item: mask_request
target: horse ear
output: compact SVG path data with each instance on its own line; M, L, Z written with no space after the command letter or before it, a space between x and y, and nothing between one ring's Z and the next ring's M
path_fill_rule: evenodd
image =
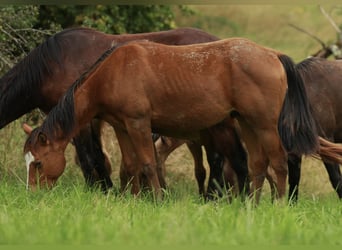
M45 134L41 132L39 132L38 137L38 141L42 144L46 144L47 142L47 138L46 134Z
M24 131L27 135L30 135L33 129L33 128L26 123L23 123L22 127Z

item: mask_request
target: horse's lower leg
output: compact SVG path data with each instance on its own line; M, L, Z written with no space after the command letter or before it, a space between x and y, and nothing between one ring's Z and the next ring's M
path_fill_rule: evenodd
M272 168L268 167L267 170L266 178L269 183L271 192L271 198L273 202L276 197L277 190L276 189L277 185L276 178L274 171Z
M270 166L273 168L277 183L277 198L281 198L285 195L286 189L286 180L288 171L287 162L287 154L284 149L281 142L278 134L277 129L270 129L266 130L264 129L260 131L257 131L258 137L269 160Z
M333 164L325 162L324 163L325 167L328 173L330 181L333 187L337 193L339 198L341 199L342 197L342 178L340 168L341 167L337 164Z
M261 191L266 175L268 164L269 162L258 137L254 131L252 130L250 126L243 118L239 117L239 123L242 131L241 136L246 145L248 153L248 161L250 180L251 178L250 197L257 203L259 203L261 195Z
M157 161L156 161L154 145L151 135L151 127L149 119L137 119L127 118L125 121L127 132L127 138L132 145L134 150L138 169L140 171L139 176L142 174L146 177L152 189L156 199L158 200L162 198L162 190L159 181L157 170ZM132 154L132 151L128 152L125 154Z
M109 188L113 186L113 184L110 178L110 175L112 171L111 165L109 160L107 156L104 152L102 147L101 138L101 133L102 125L103 121L97 119L93 119L91 123L92 135L93 141L94 155L96 155L98 159L99 164L95 164L95 169L99 176L99 180L102 184L102 189L106 190L106 188Z
M154 148L154 153L157 164L157 166L156 166L158 178L161 188L165 189L167 188L166 179L165 180L166 175L165 162L161 162L159 158L159 156L156 150L155 144L153 144Z
M129 174L127 172L127 168L125 166L123 160L120 165L119 175L120 181L120 191L123 192L128 188L128 185L130 181Z
M228 159L230 163L231 168L233 169L236 175L238 182L238 187L239 191L242 196L242 197L249 193L249 176L248 171L247 154L243 146L242 145L241 141L237 134L235 130L231 129L230 132L230 141L225 148L225 155Z
M288 200L291 202L298 202L299 186L301 174L301 157L292 154L288 154L288 181L289 187Z
M223 192L225 188L225 183L223 170L224 162L224 156L218 153L213 151L206 148L207 158L210 169L210 173L208 182L207 197L209 198L213 198L218 195L220 198L223 194Z
M114 129L120 148L122 156L122 161L120 167L120 176L121 192L125 191L127 188L131 187L131 193L135 195L139 194L140 190L140 180L139 178L141 171L138 163L136 154L134 154L134 148L132 143L126 132L118 128L114 127Z
M201 145L193 142L187 142L187 146L193 157L194 161L194 168L195 176L197 183L200 195L205 196L205 186L206 170L204 166L203 165L203 157Z
M157 140L154 141L155 151L155 155L157 162L157 168L158 176L161 187L165 189L167 185L165 179L166 174L166 170L165 163L168 157L174 150L180 146L185 143L185 140L181 140L169 137L161 136L159 136Z
M235 119L231 117L227 117L224 121L210 128L209 131L210 135L211 135L215 150L219 152L227 158L230 164L229 164L235 173L234 172L234 177L237 177L238 189L242 196L249 193L248 165L247 162L247 154L243 146L239 135L237 131L238 125L235 120Z
M113 186L113 184L110 178L110 172L107 171L106 165L105 156L102 150L101 145L99 139L91 130L90 126L88 126L79 133L73 140L76 150L81 168L87 184L90 186L95 186L96 184L100 184L102 190L105 191L109 188Z

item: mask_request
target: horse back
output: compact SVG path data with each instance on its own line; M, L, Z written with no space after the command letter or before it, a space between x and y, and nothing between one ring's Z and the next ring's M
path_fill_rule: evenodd
M111 93L113 102L109 105L111 110L118 110L114 107L120 107L120 112L134 116L150 113L153 126L173 129L181 124L180 130L185 131L189 128L196 130L208 127L226 118L230 111L237 109L243 112L254 113L246 108L258 106L259 110L268 109L266 96L279 97L279 106L281 106L286 88L286 76L277 56L277 52L258 45L248 40L235 38L200 44L181 46L173 46L144 41L134 42L120 46L103 63L99 70L98 77L106 76L104 93ZM276 84L281 79L281 86ZM203 113L208 118L203 119ZM193 124L199 124L195 129Z

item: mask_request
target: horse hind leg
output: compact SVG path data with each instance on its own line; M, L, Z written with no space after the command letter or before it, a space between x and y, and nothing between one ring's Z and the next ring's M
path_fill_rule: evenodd
M268 164L269 162L264 150L263 149L257 136L250 126L246 123L244 119L239 118L239 122L241 129L241 137L245 144L248 152L248 161L249 173L251 182L250 193L250 197L258 204L260 200L261 194L261 190L266 176Z
M286 189L286 182L288 170L287 163L287 154L284 149L277 131L277 129L263 129L256 132L264 150L269 160L270 164L274 171L276 178L277 190L276 194L277 198L281 198L285 195Z

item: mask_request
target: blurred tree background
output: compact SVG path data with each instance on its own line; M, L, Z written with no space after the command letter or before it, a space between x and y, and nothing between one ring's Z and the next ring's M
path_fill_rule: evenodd
M288 25L290 22L314 34L327 44L336 43L336 32L322 14L317 5L285 5L281 7L272 5L193 5L187 6L165 5L2 5L0 9L0 76L4 73L47 37L63 29L75 26L88 26L107 33L117 34L122 33L132 33L165 30L182 26L190 26L199 28L222 38L237 36L249 38L260 44L277 49L289 55L298 61L315 52L322 47L318 42ZM323 6L338 25L342 25L342 9L340 5Z
M126 33L133 33L166 30L176 27L174 11L176 9L182 15L187 15L192 12L189 8L182 6L142 5L42 5L38 6L26 5L9 5L0 7L0 76L26 55L31 50L43 41L48 35L51 35L63 29L75 26L84 26L91 27L104 32L113 34Z
M9 5L0 7L0 73L1 75L14 65L14 64L20 60L31 50L35 47L48 35L52 34L61 29L59 25L52 23L44 29L36 28L35 27L38 23L39 7L30 5L14 6Z

